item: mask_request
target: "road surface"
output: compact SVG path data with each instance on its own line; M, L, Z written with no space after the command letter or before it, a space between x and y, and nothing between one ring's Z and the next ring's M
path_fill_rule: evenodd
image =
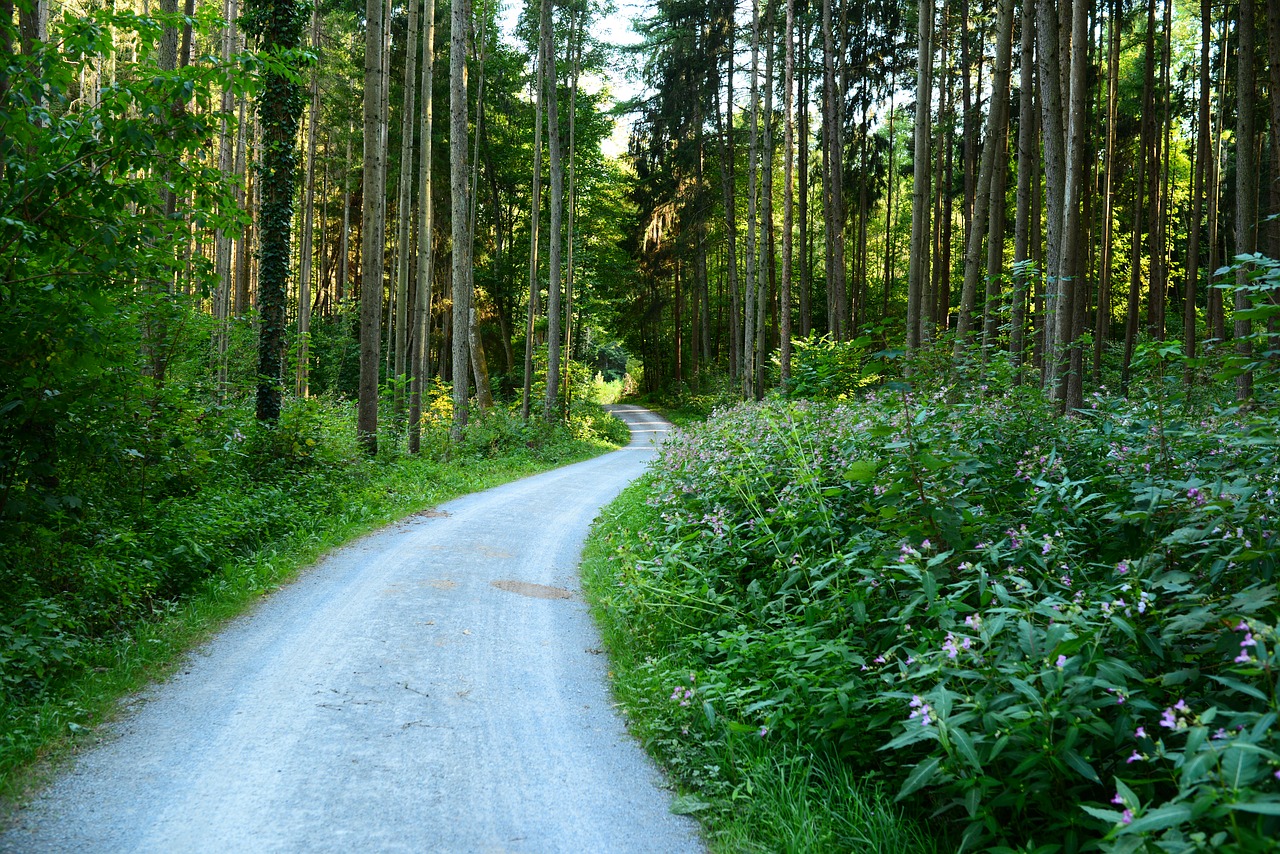
M600 641L580 595L576 568L583 540L597 511L643 470L669 425L646 409L617 407L634 432L627 449L449 502L336 550L191 656L175 676L136 697L99 746L81 756L0 835L0 850L28 852L701 852L696 822L670 813L671 794L611 705Z

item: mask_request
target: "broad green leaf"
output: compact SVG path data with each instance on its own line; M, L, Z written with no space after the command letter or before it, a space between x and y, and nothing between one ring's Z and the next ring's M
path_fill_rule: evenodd
M936 775L942 761L942 757L930 757L914 767L912 771L908 776L895 800L901 800L931 782Z

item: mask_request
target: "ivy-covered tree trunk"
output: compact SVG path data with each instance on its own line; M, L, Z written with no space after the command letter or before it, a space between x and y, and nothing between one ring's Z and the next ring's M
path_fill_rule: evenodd
M297 137L303 105L303 91L297 80L286 75L281 65L292 61L287 54L300 48L306 16L304 6L294 0L255 0L247 7L246 30L259 40L261 49L271 57L258 105L262 136L260 242L259 302L260 322L256 415L259 421L274 423L279 417L282 399L286 288L290 263L290 237L298 166Z

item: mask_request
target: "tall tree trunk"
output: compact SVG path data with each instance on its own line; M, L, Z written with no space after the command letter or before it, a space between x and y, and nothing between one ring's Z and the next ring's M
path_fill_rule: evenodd
M421 80L422 102L419 114L419 135L422 141L422 152L418 162L418 192L417 267L414 330L411 352L413 359L412 381L410 398L408 443L410 453L419 453L424 398L430 378L430 320L433 298L434 274L434 256L433 233L434 229L433 190L431 175L432 158L435 21L435 0L424 0L425 23L422 41L422 59Z
M545 95L544 77L547 71L541 46L535 59L536 69L533 98L535 107L530 226L530 241L528 265L528 306L526 322L525 351L522 404L522 418L527 422L530 416L532 387L535 323L538 311L540 289L538 280L539 262L539 236L541 219L543 102Z
M296 393L301 397L309 397L309 330L311 314L311 282L313 247L315 189L315 168L320 106L318 63L312 72L310 84L310 110L307 123L307 141L298 294ZM313 0L311 19L311 41L313 53L320 53L320 16L318 3Z
M1064 246L1063 229L1064 195L1067 170L1065 144L1063 71L1069 62L1061 54L1058 9L1048 2L1038 4L1037 43L1046 187L1046 245L1043 365L1043 386L1056 394L1061 376L1065 342L1061 339L1062 315L1070 313L1070 302L1064 298L1061 260Z
M394 348L393 418L399 423L405 416L405 396L408 366L409 328L409 280L412 256L410 249L412 217L411 201L413 184L416 177L414 167L415 94L417 80L416 63L419 38L418 0L409 0L408 29L404 64L400 175L398 189L396 279L395 295L396 311Z
M845 340L845 296L847 287L844 260L844 238L843 169L842 165L843 135L842 109L843 95L838 86L835 70L836 54L832 18L832 0L823 0L824 76L824 101L823 116L824 138L824 175L828 176L824 197L824 211L826 250L826 268L829 314L829 332L835 340ZM921 0L931 5L933 0Z
M455 442L460 441L469 413L469 389L468 370L470 363L469 333L471 306L469 267L471 262L468 221L470 197L467 156L468 116L466 48L469 23L467 0L451 0L450 81L450 150L452 253L451 278L452 298L452 349L451 370L454 409L450 435Z
M248 167L248 145L253 126L252 117L246 117L246 98L242 96L239 101L237 126L238 132L235 167L235 174L243 179L235 188L236 205L240 211L247 212L250 208L254 185L252 175L253 170ZM253 243L254 228L251 222L241 228L235 239L235 259L233 313L236 317L242 317L248 312L250 304L250 248Z
M352 157L352 145L354 134L354 125L348 131L342 174L341 188L343 200L342 231L339 240L339 266L337 279L336 298L338 303L343 302L347 294L347 289L350 283L350 241L352 200L354 192L350 185Z
M471 309L468 316L468 336L471 365L476 385L477 403L482 414L492 410L494 403L486 356L478 325L478 313L475 308L476 294L475 288L474 249L476 240L479 200L481 144L486 134L485 94L486 82L487 42L486 29L489 16L486 2L481 7L479 32L474 35L472 55L477 69L475 135L473 142L469 187L473 190L468 204L466 245L468 258L466 291L470 296ZM501 264L501 243L496 246L495 267ZM500 215L500 208L495 202L493 210L495 219Z
M363 161L361 239L360 364L357 416L357 438L370 456L377 453L378 400L380 353L380 319L381 313L385 215L385 160L384 131L387 120L383 92L384 0L367 0L363 121Z
M215 333L216 377L219 399L224 398L227 392L228 374L229 331L232 293L234 286L232 275L232 236L220 226L215 233L215 266L217 289L214 298L214 314L217 325ZM235 139L231 123L231 116L235 107L234 90L229 85L223 88L221 100L222 116L219 135L219 170L227 179L233 175ZM227 23L223 31L222 56L224 63L229 63L236 49L237 37L235 21L238 15L238 0L224 0L223 13Z
M755 365L756 373L754 388L757 399L763 396L765 380L766 358L769 349L766 331L766 310L772 303L772 296L775 291L775 230L773 218L773 191L774 133L773 110L774 66L776 23L776 0L766 0L765 27L766 56L763 86L764 107L761 176L761 212L760 245L756 302L757 313L755 350Z
M575 8L572 18L570 32L571 76L569 94L568 188L567 237L565 291L564 368L563 382L565 395L564 418L567 422L571 414L572 392L570 369L573 356L573 314L576 207L576 111L581 62L582 40L582 22Z
M785 41L784 72L784 177L781 292L780 301L780 379L785 389L791 377L792 344L791 340L793 245L794 165L795 152L794 85L795 52L794 48L795 0L784 0L786 10L783 36Z
M1026 357L1026 307L1031 278L1030 233L1032 210L1032 179L1034 167L1036 139L1035 105L1033 99L1034 73L1035 0L1023 0L1020 19L1020 64L1018 153L1013 284L1010 349L1014 371L1014 380L1018 385L1022 382Z
M1101 380L1102 357L1110 332L1112 296L1113 236L1113 185L1116 139L1116 124L1118 117L1118 95L1121 22L1119 0L1112 0L1108 18L1108 60L1106 110L1106 148L1103 179L1103 197L1100 278L1094 338L1093 368L1096 382Z
M913 171L913 197L911 250L909 256L906 346L909 352L919 347L922 339L922 302L930 271L929 222L929 202L931 195L930 121L934 4L933 0L919 0L919 28Z
M547 64L546 87L547 96L548 138L551 192L548 306L548 371L544 404L544 417L548 422L556 420L558 412L561 346L561 304L564 186L564 172L558 116L558 75L556 71L550 0L544 0L542 23L542 35L544 60Z
M727 234L726 249L726 271L730 290L729 353L731 377L740 380L741 362L739 326L740 318L740 298L737 271L736 230L736 198L733 161L735 150L732 128L733 116L733 26L728 29L730 42L727 48L727 58L728 68L725 76L729 114L726 120L720 105L718 91L716 95L717 133L725 224Z
M799 191L797 225L799 235L799 298L800 332L802 338L808 338L812 331L811 296L812 287L811 278L812 269L809 260L809 180L808 61L809 31L803 18L799 36L801 61L797 95L799 99L798 155L797 164Z
M756 347L756 302L760 272L758 251L759 151L759 132L760 96L759 73L760 21L759 0L752 0L751 55L749 92L750 106L748 132L748 181L746 255L746 286L744 296L744 332L742 346L742 393L745 399L754 398Z
M1225 122L1226 91L1228 56L1228 15L1223 15L1221 26L1219 54L1223 60L1219 77L1220 88L1217 100L1220 106L1216 118L1217 125L1211 129L1212 143L1214 153L1208 171L1209 180L1208 227L1209 289L1206 312L1210 339L1217 342L1226 342L1225 315L1222 289L1213 286L1213 277L1219 266L1219 235L1222 150L1222 129Z
M279 419L283 387L283 360L285 325L285 302L290 263L290 239L297 165L296 140L301 109L297 83L283 74L272 71L267 73L264 87L259 97L259 112L263 134L261 234L261 268L259 286L260 316L256 415L259 422L274 423ZM262 50L270 55L298 49L302 45L303 19L293 0L264 0L259 34Z
M1210 53L1212 38L1211 12L1212 8L1211 0L1200 0L1201 39L1196 151L1196 159L1190 203L1190 233L1188 243L1187 270L1184 287L1183 310L1183 352L1188 361L1184 371L1184 382L1190 387L1194 376L1190 360L1196 355L1196 309L1195 300L1200 277L1201 229L1206 180L1211 168L1210 129L1210 96L1211 92Z
M1081 371L1082 360L1076 326L1082 322L1085 287L1084 219L1082 213L1082 195L1087 178L1085 163L1088 81L1089 0L1073 0L1072 7L1068 133L1066 141L1066 168L1063 198L1063 245L1060 277L1062 284L1061 298L1065 307L1071 307L1068 313L1060 314L1058 340L1063 348L1070 348L1070 369L1065 383L1060 383L1058 395L1068 412L1082 407L1083 391Z
M971 225L967 238L964 281L953 356L959 358L967 345L973 321L978 281L983 272L982 257L982 242L988 230L988 215L993 205L1004 206L1003 181L996 182L992 179L997 167L1003 168L1003 161L996 156L1007 125L1011 70L1013 7L1013 0L1000 0L997 24L998 37L995 72L984 145Z
M1258 173L1256 152L1257 138L1255 129L1256 87L1255 52L1256 48L1255 0L1239 0L1236 109L1237 113L1236 140L1236 254L1251 254L1257 251L1257 223ZM1249 282L1249 271L1242 267L1236 270L1235 315L1234 323L1235 351L1242 360L1247 360L1251 353L1251 321L1239 314L1252 306L1245 287ZM1247 403L1253 396L1253 372L1247 371L1236 377L1236 399Z

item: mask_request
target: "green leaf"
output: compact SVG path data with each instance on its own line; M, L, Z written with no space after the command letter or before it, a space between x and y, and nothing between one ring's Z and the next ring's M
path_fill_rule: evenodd
M928 784L936 776L942 761L942 757L930 757L914 767L904 783L895 800L901 800Z
M1184 804L1173 804L1164 806L1148 812L1137 818L1132 822L1121 829L1120 834L1132 834L1157 831L1175 827L1190 819L1192 815L1191 807Z
M703 810L710 808L713 804L702 800L691 794L682 794L674 798L670 808L670 812L675 815L690 815Z
M1074 750L1067 750L1062 753L1062 757L1068 766L1084 777L1092 782L1101 783L1100 777L1090 764Z
M956 728L948 730L948 734L955 746L958 753L977 771L981 771L982 767L975 750L972 739L968 733L962 729Z
M1280 801L1254 801L1228 804L1229 809L1265 815L1280 816Z
M873 480L878 470L878 464L873 460L854 460L844 472L844 479L849 482L857 482L864 483Z

